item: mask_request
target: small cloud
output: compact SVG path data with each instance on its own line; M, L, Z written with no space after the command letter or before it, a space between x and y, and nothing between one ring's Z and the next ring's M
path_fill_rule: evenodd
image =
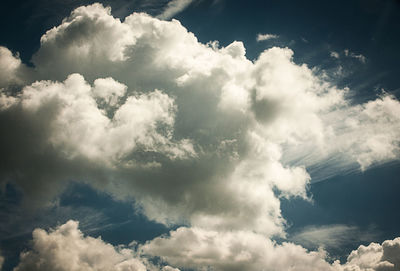
M366 63L366 57L361 54L358 55L352 54L351 58L352 57L358 59L360 62L365 63Z
M280 37L279 36L274 34L258 34L256 40L258 41L256 42L264 41L272 39L276 39Z
M361 231L358 227L345 225L341 224L336 224L334 225L312 226L306 227L302 230L294 235L291 240L304 246L310 248L324 247L325 248L338 248L350 243L358 243L361 241L368 242L376 238L376 234L372 228L367 232Z
M167 5L164 10L161 14L157 16L157 18L165 20L171 19L171 18L185 9L194 1L192 0L171 0Z
M334 58L339 59L339 53L335 52L336 51L331 51L330 54L331 57Z
M356 54L352 52L348 49L346 49L345 48L344 53L346 57L350 57L358 60L363 63L366 63L366 57L364 55L360 54Z

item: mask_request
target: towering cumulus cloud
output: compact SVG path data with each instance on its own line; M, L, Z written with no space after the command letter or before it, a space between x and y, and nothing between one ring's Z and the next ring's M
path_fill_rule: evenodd
M346 98L350 90L336 88L306 66L293 63L291 49L274 47L265 51L254 61L247 60L243 43L236 41L221 49L216 43L202 44L176 20L164 21L137 12L121 21L113 17L110 9L98 4L75 9L60 25L49 30L41 37L41 47L32 59L35 68L28 68L6 48L0 49L0 124L7 128L0 136L1 159L0 164L1 182L11 182L23 191L25 201L40 207L55 198L70 180L81 181L106 192L121 200L134 199L139 210L150 219L168 225L185 225L165 236L157 238L133 250L122 250L81 234L75 222L70 222L48 233L42 230L34 231L33 250L21 254L21 262L16 270L132 270L185 268L223 270L384 270L394 270L399 263L391 251L398 248L398 240L362 247L351 254L346 265L326 263L324 250L309 252L302 247L289 243L277 244L270 238L285 237L285 221L281 214L280 198L307 197L306 192L310 178L306 166L337 160L336 168L362 168L399 158L400 122L400 103L392 96L385 94L364 104L354 105ZM149 267L151 257L159 257L164 264ZM373 261L365 254L374 249Z

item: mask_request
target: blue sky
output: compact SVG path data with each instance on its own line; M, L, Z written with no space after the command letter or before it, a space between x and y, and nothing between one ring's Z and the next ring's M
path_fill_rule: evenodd
M0 123L1 127L0 264L4 270L238 270L398 270L400 266L399 200L400 114L399 89L400 1L251 1L201 0L145 1L20 1L5 1L0 16Z

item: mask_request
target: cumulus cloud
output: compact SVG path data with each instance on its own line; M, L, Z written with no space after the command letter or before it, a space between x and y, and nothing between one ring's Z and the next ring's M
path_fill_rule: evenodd
M172 265L182 268L191 268L197 270L206 270L210 268L214 270L265 270L269 271L288 270L298 271L303 270L364 271L398 270L400 262L400 238L385 241L381 245L373 242L368 246L361 245L357 250L351 252L344 264L336 261L331 264L326 261L327 255L323 249L310 252L300 246L289 243L278 244L263 236L252 232L211 232L196 228L180 228L171 232L169 236L156 238L141 247L142 253L159 256ZM179 250L173 249L179 246Z
M393 240L388 240L384 241L381 245L376 243L371 243L370 245L366 246L361 245L358 249L352 252L348 257L347 262L344 266L344 271L366 271L370 270L375 271L385 271L398 270L400 267L400 238L397 238Z
M381 244L373 243L367 246L361 246L356 250L352 251L345 264L340 264L338 260L331 264L326 261L327 255L324 250L310 252L300 246L289 243L278 244L262 235L249 231L230 231L224 232L210 231L199 228L192 228L182 227L170 232L168 236L158 237L144 244L129 248L124 246L113 246L103 241L99 238L85 237L78 228L78 222L70 221L49 232L41 229L34 230L31 250L21 253L21 261L14 271L27 270L150 270L177 271L181 268L197 270L262 270L271 271L286 270L301 271L305 270L360 271L369 271L398 270L400 262L400 238L385 241ZM159 265L152 264L153 257L160 258Z
M98 4L78 8L58 26L51 29L41 38L41 48L32 58L35 68L30 70L38 81L26 84L16 95L2 90L2 125L9 127L7 133L2 134L4 157L3 180L16 182L29 196L48 200L61 189L64 182L70 179L81 179L120 198L133 197L137 200L139 208L151 219L164 223L189 223L216 229L223 228L252 229L269 234L283 234L284 220L281 216L279 197L304 196L310 178L305 167L339 156L345 156L346 166L358 163L364 168L376 163L398 158L398 115L399 102L388 94L363 105L348 106L346 91L330 85L305 65L298 65L292 61L293 51L287 48L272 48L265 51L254 62L247 60L243 43L236 41L224 48L202 44L175 19L170 22L162 21L140 13L134 13L121 21L113 17L110 9ZM302 159L295 167L293 162L308 146L310 158ZM8 52L2 56L1 62L19 61ZM31 134L30 141L25 141L24 134ZM6 72L12 77L14 69Z
M20 262L14 271L33 270L38 270L42 271L49 270L66 270L70 271L87 270L94 270L98 271L103 270L128 271L143 271L147 270L145 264L134 254L133 250L122 247L114 247L98 238L93 238L88 236L84 236L78 228L78 223L75 221L70 221L65 224L49 232L42 229L36 229L33 233L33 245L32 250L21 253L20 258Z
M168 225L188 225L165 238L155 239L142 249L153 256L164 251L163 247L178 247L175 238L185 239L193 235L198 242L211 241L201 246L218 252L209 262L222 270L227 270L228 259L237 259L254 270L269 263L277 270L284 270L283 264L298 265L298 270L309 270L312 262L318 271L329 265L323 260L322 252L309 253L304 249L289 243L277 246L270 238L277 236L285 237L285 221L281 214L280 198L300 197L306 199L310 177L308 167L324 164L333 171L357 167L364 168L399 158L400 102L387 93L364 104L354 106L346 97L350 90L338 88L328 83L305 64L299 65L293 61L293 51L288 48L269 48L253 61L247 59L244 44L236 40L224 48L215 43L202 44L176 20L163 21L142 13L134 13L121 21L113 17L110 9L98 4L76 8L62 23L46 32L41 39L41 47L32 59L34 67L20 73L21 61L5 47L0 55L1 80L0 126L8 128L0 134L0 175L2 183L12 182L22 190L29 205L46 203L55 197L70 180L81 181L113 195L117 199L135 199L137 209L150 219ZM196 268L208 264L204 259L187 259L189 266ZM39 230L37 239L63 235L59 228L50 234ZM177 264L177 268L187 265L168 254L164 258ZM35 258L39 251L26 254L24 262ZM195 255L203 256L204 251L188 248ZM282 253L287 261L272 263ZM239 238L236 251L232 243L236 233ZM272 258L258 256L258 248ZM254 241L254 245L245 243L247 238ZM219 243L226 252L219 252ZM70 232L77 232L76 224ZM181 254L176 248L172 253Z
M18 55L13 55L11 51L8 49L2 46L0 46L0 60L1 58L0 67L0 88L2 88L10 84L15 83L20 83L23 79L23 75L21 74L21 70L23 66L20 59L19 59Z
M258 42L263 41L269 40L271 39L275 39L279 38L279 36L274 34L261 34L261 33L257 35L256 39Z
M299 270L333 270L329 264L324 260L325 253L321 251L308 253L304 248L290 243L285 243L280 246L264 236L249 231L227 232L222 232L207 231L197 228L180 228L175 231L171 232L169 237L160 237L153 240L141 247L144 254L157 255L170 264L182 268L188 268L198 270L207 270L207 268L214 270L245 270L249 271L256 270ZM179 247L178 251L173 248Z

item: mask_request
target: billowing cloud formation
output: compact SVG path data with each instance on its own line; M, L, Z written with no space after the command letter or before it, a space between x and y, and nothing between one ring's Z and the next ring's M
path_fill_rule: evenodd
M34 270L46 271L49 270L67 270L71 271L86 270L94 270L98 271L102 270L135 271L143 271L147 270L144 264L134 255L133 250L121 247L115 247L102 241L100 238L85 237L78 228L78 223L74 221L70 221L49 233L41 229L36 229L33 233L33 247L31 251L23 252L20 257L20 263L13 271Z
M287 48L272 48L265 51L254 61L247 60L243 43L236 41L220 49L216 43L202 44L176 20L167 22L136 12L121 21L113 17L110 9L98 4L78 8L58 26L51 29L41 38L41 47L32 59L35 68L27 68L7 48L1 48L0 66L4 72L1 78L0 125L7 128L0 136L0 174L2 182L12 182L22 189L28 202L42 204L54 198L69 180L83 181L120 199L135 199L138 209L150 219L166 224L187 224L168 239L157 239L143 248L150 254L162 253L164 247L177 247L174 237L194 235L200 240L207 239L211 250L221 243L230 259L256 259L249 271L272 261L275 250L287 251L288 265L291 259L303 259L305 264L314 263L317 269L328 264L317 253L308 253L302 248L289 243L276 247L269 237L285 235L285 221L281 214L280 197L305 197L310 177L305 167L327 163L334 170L358 166L364 169L375 164L399 158L400 104L394 97L384 94L375 100L359 105L352 105L346 98L347 90L337 89L305 65L293 63L293 51ZM244 255L233 250L231 230L244 240L239 240L238 247L243 247ZM224 271L225 258L219 254L209 262ZM198 268L208 263L192 258L188 265ZM272 258L258 260L258 245ZM258 239L259 245L245 244L245 238ZM174 255L160 255L168 261L175 262ZM202 251L193 250L193 255L202 255ZM290 256L292 252L301 254L298 258ZM333 166L328 161L341 161Z
M98 238L85 237L78 228L78 222L70 221L56 229L49 232L37 228L33 233L33 245L32 250L21 253L21 262L14 270L112 270L149 270L178 271L176 267L189 268L196 270L247 270L264 270L268 271L289 270L298 271L302 270L315 271L325 270L340 271L395 271L400 267L400 238L385 241L381 244L372 243L368 246L361 246L350 254L346 263L342 265L337 261L331 264L326 261L326 253L322 250L315 252L309 252L300 246L289 243L277 244L264 236L248 231L224 232L208 231L198 228L180 228L171 232L169 236L159 237L135 248L127 248L123 246L114 247ZM152 256L161 257L165 266L157 266L151 263Z
M344 270L347 271L366 271L370 270L375 271L385 271L398 270L400 267L400 238L397 238L393 240L388 240L382 243L382 245L376 243L372 243L368 246L360 246L357 250L352 252L349 256L346 264Z
M304 248L290 243L285 243L278 245L269 239L263 236L249 231L225 232L205 231L198 228L180 228L170 233L172 234L168 237L160 237L153 240L142 247L143 253L155 256L159 256L171 265L183 268L188 268L198 270L207 270L207 268L214 270L229 270L233 271L240 270L252 271L261 270L333 270L331 266L324 260L326 254L322 251L308 253ZM179 247L178 251L173 248Z

